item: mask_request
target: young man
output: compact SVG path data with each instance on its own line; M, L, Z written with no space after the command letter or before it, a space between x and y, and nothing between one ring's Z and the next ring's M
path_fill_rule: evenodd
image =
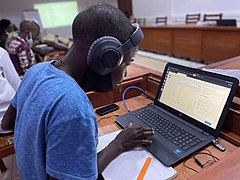
M13 31L14 31L14 26L11 22L10 20L5 19L1 19L0 22L0 47L4 48L5 50L6 48L6 41L9 34L10 33Z
M20 86L3 120L2 128L9 129L14 129L14 142L20 179L96 179L98 175L102 172L111 161L123 152L142 145L150 145L151 141L145 138L154 133L152 129L138 127L134 127L130 124L128 128L124 129L105 149L98 154L96 153L98 130L97 122L93 108L84 92L92 90L99 91L104 91L112 89L116 84L120 82L126 73L126 67L130 64L135 53L137 44L144 38L138 26L133 26L123 13L118 9L110 5L104 4L99 4L90 7L79 13L75 19L72 26L73 38L73 45L62 61L55 61L43 63L34 66L26 73ZM123 53L123 59L120 57Z
M31 48L33 44L34 39L38 36L40 32L40 28L39 25L32 21L26 21L26 20L20 23L20 29L19 36L15 38L11 41L9 45L8 50L10 57L19 76L23 76L26 71L34 64L36 63L35 55L34 54Z

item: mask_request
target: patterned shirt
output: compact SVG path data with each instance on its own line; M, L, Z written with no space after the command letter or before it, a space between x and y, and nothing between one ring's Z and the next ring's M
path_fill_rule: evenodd
M24 74L30 67L36 63L35 57L33 52L24 39L19 36L10 42L10 44L8 50L10 57L13 63L15 68L19 75L24 75Z
M6 44L5 45L6 49L8 49L11 41L18 37L20 35L15 31L11 32L8 34L8 36L6 40Z

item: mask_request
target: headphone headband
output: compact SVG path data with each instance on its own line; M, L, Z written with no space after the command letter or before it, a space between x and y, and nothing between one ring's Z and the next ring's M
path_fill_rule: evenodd
M129 38L123 45L119 47L119 49L123 54L125 53L133 47L135 47L144 39L144 35L139 25L140 24L135 23L131 25L133 25L135 29L135 30Z

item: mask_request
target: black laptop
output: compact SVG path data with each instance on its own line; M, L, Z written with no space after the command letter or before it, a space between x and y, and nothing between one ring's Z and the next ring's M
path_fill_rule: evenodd
M237 25L236 19L223 19L215 21L217 22L217 26L229 26L236 27Z
M168 63L165 68L154 103L145 107L128 113L117 118L116 121L121 127L127 127L131 121L134 125L139 125L144 127L149 126L154 128L155 133L150 139L154 142L146 149L149 151L165 165L170 166L175 164L187 156L206 146L218 137L221 128L225 119L238 85L238 79L231 77L217 74L170 63Z

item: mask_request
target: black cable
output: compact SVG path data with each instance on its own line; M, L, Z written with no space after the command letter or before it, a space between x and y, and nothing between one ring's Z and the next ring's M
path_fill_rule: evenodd
M205 168L208 164L211 165L215 162L217 161L209 160L208 161L203 164L202 163L203 167L201 168Z
M200 152L194 154L194 156L193 154L191 158L193 158L197 165L201 167L201 168L205 168L206 166L206 165L210 164L210 165L218 161L219 159L219 158L213 155L208 149L204 149L203 151L205 150L208 152ZM203 163L202 164L200 160L195 157L199 155L207 155L212 157L212 160L207 160L207 162ZM183 163L183 165L184 167L193 171L197 173L200 173L197 170L186 165L186 162L190 159L186 159Z
M199 154L208 155L212 157L214 161L218 161L219 159L219 158L215 156L210 153L202 152L200 152L196 154L193 156L201 155Z
M183 166L197 173L200 173L198 171L193 168L190 167L186 165L186 162L190 159L188 159L183 162Z
M205 153L207 152L199 152L195 154L192 156L195 162L202 168L206 167L206 165L211 164L209 165L213 164L213 163L218 161L220 159L218 158L211 153L208 149L204 149L209 152ZM204 163L201 163L199 159L198 159L195 157L199 155L207 155L213 158L211 159L213 160L208 160Z

